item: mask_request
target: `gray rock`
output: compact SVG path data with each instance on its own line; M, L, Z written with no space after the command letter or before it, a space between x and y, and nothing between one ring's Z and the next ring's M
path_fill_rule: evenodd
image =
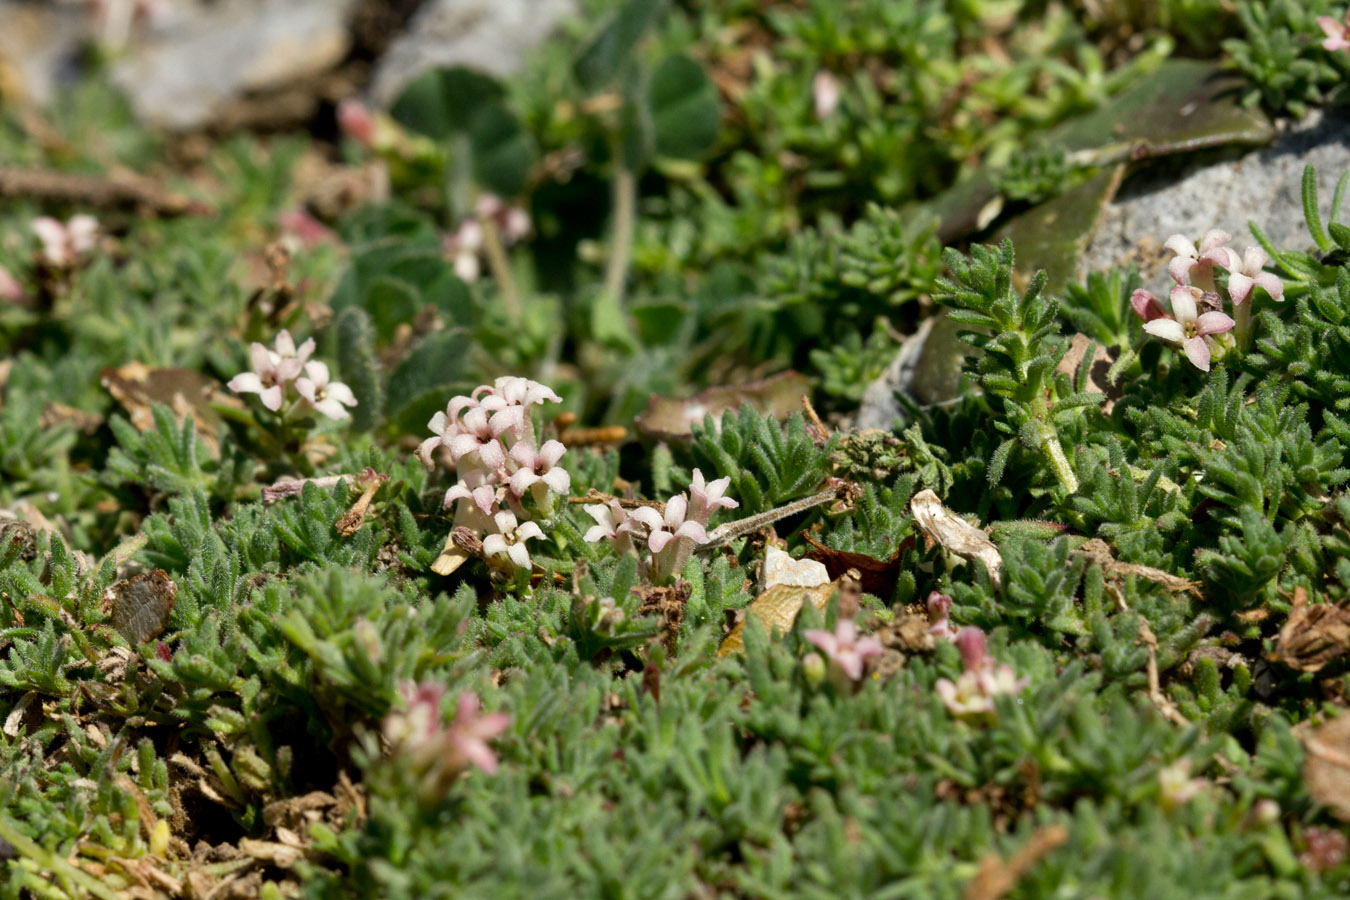
M137 114L150 124L180 132L210 125L231 102L245 95L266 92L331 70L345 58L351 46L350 20L359 0L234 0L193 8L191 14L179 16L134 43L113 70L114 81L127 94Z
M519 69L527 53L544 41L563 18L576 12L576 0L429 0L415 17L407 33L396 40L377 64L370 91L373 102L384 107L391 105L405 86L430 68L460 65L476 69L498 77L508 76Z
M0 99L18 99L40 105L51 102L60 84L73 82L79 74L78 53L88 34L87 18L76 8L69 6L0 0Z
M1272 145L1248 152L1230 151L1217 160L1207 153L1185 164L1182 169L1145 171L1128 180L1108 210L1084 254L1080 274L1135 263L1148 289L1161 296L1171 289L1164 262L1172 255L1161 246L1171 234L1181 233L1196 241L1209 229L1220 228L1234 237L1231 245L1239 250L1255 243L1247 223L1253 220L1278 248L1313 249L1303 218L1301 187L1304 165L1315 165L1324 221L1335 184L1342 173L1350 169L1350 118L1344 110L1313 111L1303 121L1286 125Z

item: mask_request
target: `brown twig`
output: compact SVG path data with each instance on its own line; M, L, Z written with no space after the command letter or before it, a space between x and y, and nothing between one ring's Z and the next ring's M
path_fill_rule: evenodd
M1146 672L1149 699L1166 719L1180 726L1190 726L1190 722L1163 693L1160 682L1160 673L1157 659L1158 645L1157 639L1145 617L1141 614L1136 613L1140 621L1139 641L1146 648L1147 654ZM1114 583L1106 582L1104 586L1114 599L1119 610L1123 612L1131 612L1122 592Z
M100 176L15 167L0 167L0 198L23 198L102 208L135 208L163 216L174 216L187 214L210 215L210 208L181 194L165 190L155 180L128 173L111 176Z

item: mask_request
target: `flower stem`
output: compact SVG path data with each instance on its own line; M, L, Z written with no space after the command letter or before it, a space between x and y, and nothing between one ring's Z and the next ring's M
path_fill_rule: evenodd
M1077 492L1079 486L1076 477L1056 435L1053 431L1049 431L1043 439L1042 448L1049 460L1053 469L1061 484L1069 494Z
M490 218L482 217L480 223L482 228L484 248L489 266L500 291L502 303L512 323L520 322L522 311L519 297L510 268L509 261L496 224Z
M1234 331L1237 345L1240 350L1245 351L1250 347L1252 329L1251 325L1253 298L1249 297L1245 303L1235 304L1235 327Z
M637 186L635 174L619 162L613 187L614 216L613 227L613 238L608 259L604 284L604 289L617 307L622 309L626 284L631 257L636 210Z

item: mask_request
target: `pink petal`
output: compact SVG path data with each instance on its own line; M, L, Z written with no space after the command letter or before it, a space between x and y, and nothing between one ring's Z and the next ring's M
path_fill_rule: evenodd
M857 681L862 677L864 660L854 652L846 652L834 657L850 680Z
M500 442L494 440L479 446L479 454L484 466L490 469L502 468L505 464L505 452Z
M651 507L645 506L635 508L628 512L628 517L646 526L650 529L654 531L662 529L664 525L664 521L659 513Z
M838 650L838 642L835 635L829 631L818 629L812 629L804 632L805 638L833 659Z
M517 540L521 542L530 539L543 539L545 536L540 526L535 521L526 521L519 526L516 531Z
M1226 243L1231 239L1229 234L1219 229L1212 229L1203 236L1198 249L1199 253L1193 255L1200 255L1219 247Z
M1235 327L1235 321L1226 314L1214 311L1202 314L1197 321L1197 331L1200 336L1222 333Z
M1199 252L1194 244L1182 234L1172 234L1164 244L1164 248L1171 250L1179 256L1195 258L1199 255Z
M687 513L688 503L686 496L682 494L671 498L666 503L664 515L664 523L671 526L677 526L685 521Z
M1210 350L1205 340L1199 336L1183 341L1182 348L1185 354L1192 364L1202 371L1208 372L1210 368Z
M314 408L323 415L331 419L340 420L350 418L350 414L342 403L332 397L330 397L322 401L313 404Z
M341 382L333 382L328 385L327 394L329 399L337 402L345 406L354 406L358 405L357 399L349 386Z
M260 392L260 398L266 408L273 411L279 410L284 399L283 390L280 385L274 385Z
M1261 272L1255 276L1255 283L1265 289L1273 301L1283 302L1283 284L1281 279L1272 273L1266 272Z
M570 474L566 469L558 468L553 468L541 478L550 488L554 492L560 494L565 494L569 492L571 484L570 478Z
M255 342L250 345L250 360L253 371L259 374L271 371L274 367L270 351L265 346L260 343Z
M482 546L484 555L487 556L508 555L508 545L504 536L500 534L491 534L484 537Z
M1252 278L1240 272L1234 272L1229 275L1228 286L1229 296L1236 307L1248 301L1255 282Z
M650 550L654 553L659 553L674 539L674 535L670 532L658 529L651 532L648 539L648 543Z
M316 384L308 378L302 377L296 380L296 389L305 400L317 406L315 402L316 392Z
M526 468L522 468L515 472L510 478L509 483L511 491L518 497L523 497L532 485L543 480L530 469Z
M701 524L693 520L682 523L675 533L675 537L686 537L691 539L700 544L707 543L709 539L705 527Z
M548 440L539 450L538 455L550 468L557 465L559 461L566 452L566 446L557 440Z

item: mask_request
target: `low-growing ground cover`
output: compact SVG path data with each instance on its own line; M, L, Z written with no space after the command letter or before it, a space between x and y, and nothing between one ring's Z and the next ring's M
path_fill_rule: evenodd
M1020 267L1016 242L992 239L1014 220L1129 163L1082 130L1140 84L1194 76L1201 59L1234 87L1209 100L1219 124L1195 146L1260 139L1267 120L1341 102L1350 61L1345 8L1326 3L1051 4L902 2L669 4L597 2L508 84L462 68L427 73L385 114L347 100L329 111L337 146L304 134L172 139L140 129L94 71L51 110L0 113L0 712L0 844L6 897L1276 897L1342 896L1350 883L1346 653L1350 650L1350 224L1310 169L1303 186L1307 241L1280 248L1253 234L1156 235L1170 290L1156 297L1131 270L1060 285ZM959 335L957 388L938 403L907 397L891 430L852 431L848 421L905 336L938 315Z

